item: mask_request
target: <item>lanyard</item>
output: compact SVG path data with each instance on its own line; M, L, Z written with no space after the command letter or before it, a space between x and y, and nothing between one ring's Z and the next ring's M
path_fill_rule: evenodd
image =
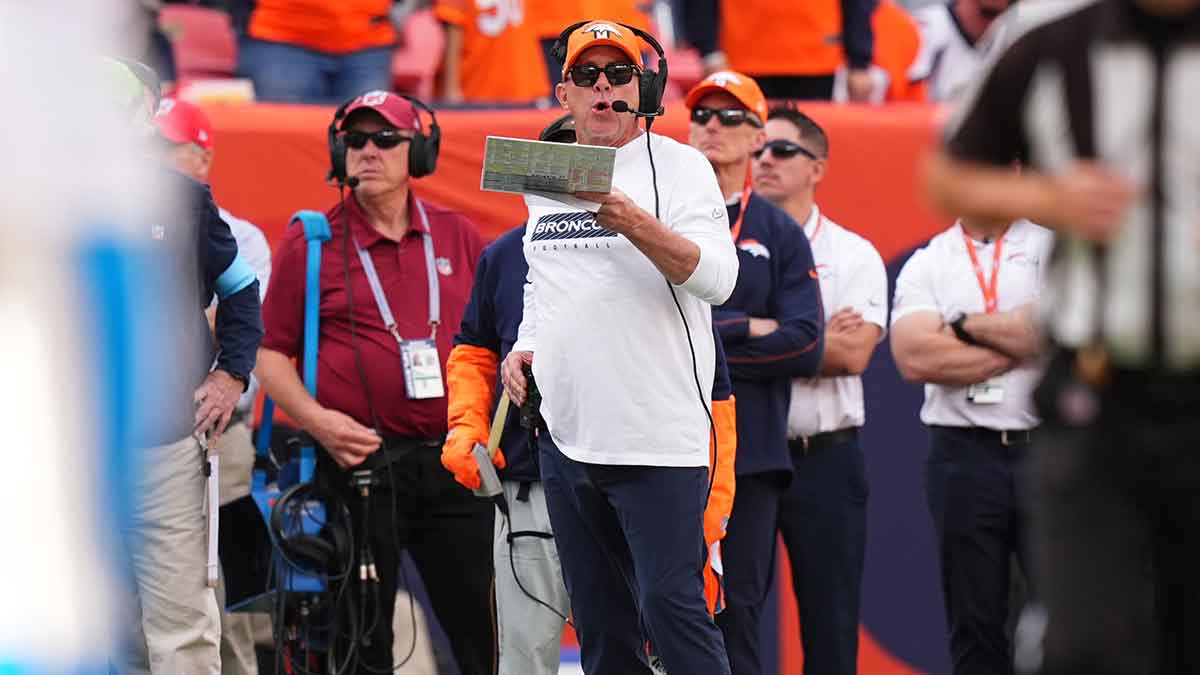
M988 314L996 312L998 305L998 277L1001 261L1003 234L996 239L990 281L985 283L984 277L972 239L971 239L963 229L963 236L966 247L973 266L976 277L985 301L985 310Z
M416 199L416 206L424 228L423 237L423 244L429 292L429 324L431 328L431 339L436 338L436 333L440 318L440 292L430 227L426 212L421 202ZM382 287L375 267L369 254L359 243L355 236L354 243L383 322L398 343L403 343L403 339L400 335L393 315Z
M740 233L747 209L748 202L750 197L752 183L751 174L748 168L746 175L745 182L740 198L739 212L738 217L731 230L731 235L735 243L739 240Z
M817 239L822 229L823 224L825 219L823 215L818 210L818 219L812 235L809 239L810 245L814 243Z

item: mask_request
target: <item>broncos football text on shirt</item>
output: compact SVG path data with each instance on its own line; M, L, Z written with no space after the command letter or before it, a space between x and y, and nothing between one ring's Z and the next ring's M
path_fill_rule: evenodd
M533 373L543 396L542 413L554 442L564 455L576 461L601 464L697 467L709 464L709 420L702 404L710 400L714 358L710 304L726 300L737 278L738 261L729 235L726 212L712 167L697 150L653 133L650 138L658 171L658 199L664 224L700 247L700 260L691 277L678 287L670 285L659 270L625 237L596 224L594 214L538 197L526 197L529 214L524 240L525 257L531 268L525 290L523 319L514 351L534 351ZM642 208L654 214L656 201L645 137L641 136L617 149L613 184ZM686 318L686 330L675 301ZM694 345L694 364L689 344Z

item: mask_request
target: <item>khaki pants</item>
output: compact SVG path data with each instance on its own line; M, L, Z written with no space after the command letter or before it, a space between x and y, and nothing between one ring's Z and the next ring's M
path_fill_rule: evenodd
M135 451L136 476L133 482L134 498L132 522L124 537L132 573L134 594L129 603L131 636L113 663L119 673L152 673L156 675L220 675L219 611L215 593L207 585L206 563L207 559L206 515L204 507L205 479L202 469L202 452L197 442L190 437L174 443Z
M510 545L508 539L510 520L512 532L553 533L546 505L545 493L540 482L531 482L527 501L517 500L521 483L505 480L502 487L511 513L507 519L497 510L495 522L494 555L496 607L499 635L499 675L557 675L560 666L561 644L565 622L563 617L570 614L570 601L564 583L555 540L526 536L516 537Z

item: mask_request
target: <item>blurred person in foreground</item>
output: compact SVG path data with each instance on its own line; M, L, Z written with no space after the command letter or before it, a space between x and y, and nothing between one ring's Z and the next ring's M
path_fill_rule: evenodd
M1030 21L1022 1L1011 14L1019 27L971 90L948 126L945 146L928 167L931 192L944 209L975 218L1004 220L1025 216L1057 231L1058 244L1049 265L1045 309L1039 318L1053 350L1050 365L1033 398L1046 428L1035 453L1034 522L1035 589L1041 609L1030 612L1018 633L1017 655L1027 669L1049 675L1193 672L1200 660L1200 474L1200 427L1193 403L1200 398L1200 271L1195 259L1200 241L1200 141L1194 115L1200 100L1200 0L1097 0L1085 3L1064 3ZM1009 168L1016 159L1026 167L1019 175Z
M253 270L238 254L237 243L227 224L221 219L207 187L174 170L168 170L171 188L180 196L183 210L167 222L152 224L147 236L167 264L174 266L182 281L180 296L144 308L158 323L158 367L174 374L157 398L162 404L161 414L137 439L133 524L126 534L137 596L132 640L113 661L121 673L220 673L219 610L215 593L206 583L207 543L204 511L206 448L214 452L249 382L262 332L258 283ZM133 141L147 144L148 158L154 149L152 116L158 104L158 84L152 70L140 63L106 59L103 75L111 80L116 104L128 110ZM217 300L214 340L204 312L215 296ZM179 362L180 355L196 356L192 362Z
M715 619L723 634L733 675L758 675L762 669L759 641L761 612L771 585L781 497L793 476L787 441L787 422L792 378L817 375L823 351L823 321L819 287L809 244L799 225L788 214L752 190L751 156L763 143L767 104L755 81L742 73L720 70L696 85L685 98L691 119L689 141L711 163L724 198L730 227L727 235L736 249L739 261L737 282L728 300L713 309L713 321L724 345L737 403L739 450L736 465L738 487L723 548L726 573L727 609Z
M864 455L858 434L866 418L862 375L886 331L888 286L885 265L872 243L829 218L815 201L815 192L828 171L829 139L819 123L793 106L771 108L765 127L766 142L756 153L754 173L756 191L790 214L805 233L813 253L826 323L820 373L816 376L793 379L788 419L788 440L793 472L792 483L782 498L779 511L779 529L788 552L805 656L805 672L815 675L853 674L857 672L858 638L866 538L868 486Z
M531 366L547 433L539 434L541 476L581 646L584 671L590 675L647 671L647 637L669 673L729 674L722 638L705 606L702 570L705 564L703 513L708 496L712 415L709 409L715 362L710 306L726 300L737 278L737 257L728 233L725 208L712 169L699 152L661 135L640 132L634 111L659 112L663 82L653 80L641 64L642 47L633 28L612 21L589 20L565 29L560 51L564 80L555 88L558 101L574 120L578 143L616 148L612 192L574 194L596 211L529 196L525 238L525 256L530 268L518 338L501 369L503 384L516 404L524 403L528 384L523 368Z
M202 109L192 103L167 96L161 101L153 121L164 147L169 165L200 183L207 184L215 150L215 140L211 123ZM249 387L242 395L217 449L222 458L219 464L219 493L222 506L249 494L255 454L251 426L254 402L260 385L252 373ZM250 614L221 612L221 643L222 671L224 675L255 675L258 671ZM219 216L230 228L236 240L240 256L250 264L258 279L260 300L265 297L271 269L271 252L264 234L254 224L233 216L218 205ZM206 312L211 326L215 329L215 302ZM224 573L218 590L218 598L224 607Z

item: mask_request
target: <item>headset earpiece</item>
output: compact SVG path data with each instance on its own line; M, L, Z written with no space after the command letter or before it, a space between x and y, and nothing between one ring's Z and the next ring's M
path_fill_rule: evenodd
M339 184L344 184L347 178L346 171L346 148L343 140L339 133L339 125L345 116L347 107L352 103L354 98L339 106L327 130L327 140L330 156L330 168L326 181L335 181Z

